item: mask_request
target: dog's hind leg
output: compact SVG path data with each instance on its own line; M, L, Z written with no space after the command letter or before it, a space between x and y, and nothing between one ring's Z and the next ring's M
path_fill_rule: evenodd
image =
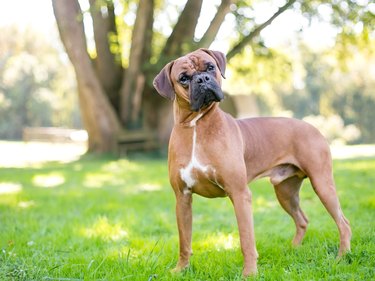
M338 199L334 182L333 177L331 173L321 173L315 177L310 175L310 180L312 184L314 190L327 210L334 220L337 225L339 231L340 237L340 246L338 254L339 257L346 253L346 252L350 251L350 240L352 235L350 226L349 222L345 217L341 209L340 204ZM326 171L330 171L328 168Z
M296 176L292 176L279 183L274 185L275 192L278 200L280 204L283 208L293 219L295 223L296 227L296 233L294 238L292 242L293 245L300 245L305 234L307 228L308 220L303 212L300 207L299 202L299 193L303 178Z

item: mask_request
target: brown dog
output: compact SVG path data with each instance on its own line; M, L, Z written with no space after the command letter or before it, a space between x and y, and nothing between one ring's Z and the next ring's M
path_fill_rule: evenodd
M300 244L306 231L308 220L299 205L299 189L304 178L308 177L316 193L336 223L340 234L339 256L350 250L351 231L348 220L344 216L339 204L332 173L332 164L329 146L324 138L315 128L304 122L288 118L256 118L236 120L218 108L218 102L224 98L221 88L221 76L224 76L226 64L225 56L221 52L199 49L167 64L154 79L154 86L160 95L174 101L174 118L175 124L171 135L169 147L169 177L176 196L176 212L179 235L180 253L175 271L179 271L187 267L192 253L191 245L192 227L192 192L209 198L229 196L234 206L239 230L241 248L244 258L243 276L256 273L258 255L256 250L251 205L252 196L247 184L257 178L269 176L281 206L295 220L296 232L293 242L294 246Z

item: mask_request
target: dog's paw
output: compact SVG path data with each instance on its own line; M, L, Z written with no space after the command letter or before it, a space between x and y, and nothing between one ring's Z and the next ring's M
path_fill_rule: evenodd
M183 265L177 264L175 268L173 268L170 272L173 274L177 274L182 272L188 268L189 264L185 264Z
M243 269L242 276L245 278L257 275L258 271L257 273L257 267L251 266L253 267L245 268Z

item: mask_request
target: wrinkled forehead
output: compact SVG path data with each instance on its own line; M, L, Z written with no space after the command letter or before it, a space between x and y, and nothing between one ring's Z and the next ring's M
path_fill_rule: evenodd
M197 71L201 71L206 69L209 62L216 64L215 60L211 56L204 52L195 52L186 55L175 60L173 65L172 72L178 76L180 74L184 72L189 73L193 73Z

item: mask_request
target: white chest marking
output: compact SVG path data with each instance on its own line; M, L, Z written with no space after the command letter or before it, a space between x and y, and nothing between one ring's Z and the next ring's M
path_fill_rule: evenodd
M196 144L197 146L196 139L196 120L192 120L190 124L194 127L193 136L192 152L190 161L186 167L180 169L180 173L181 179L185 182L186 186L183 191L184 194L190 194L193 186L194 186L196 182L196 178L195 178L193 173L193 169L199 170L204 173L207 173L209 168L207 165L202 165L199 161L196 154ZM195 118L198 119L200 118Z

